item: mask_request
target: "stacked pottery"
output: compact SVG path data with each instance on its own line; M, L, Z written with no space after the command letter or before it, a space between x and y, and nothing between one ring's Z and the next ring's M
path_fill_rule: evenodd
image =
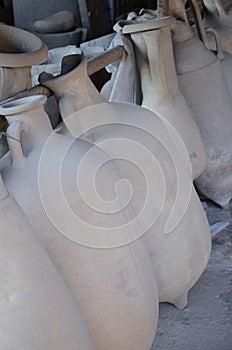
M223 50L230 52L232 55L232 8L230 0L203 0L206 8L205 19L204 17L206 27L212 27L218 31L220 35L222 43ZM213 38L210 38L210 47L215 48L215 44Z
M131 196L131 202L143 236L138 240L146 245L154 270L153 280L157 281L160 302L168 301L181 308L186 305L188 291L195 283L203 271L209 258L211 243L207 219L192 185L191 167L188 154L182 141L176 131L168 121L152 112L139 106L121 103L109 103L105 101L87 76L87 58L73 55L64 59L61 75L54 77L45 73L40 76L40 82L52 90L57 98L63 120L70 134L88 141L102 149L111 156L121 178L130 182L135 190Z
M204 146L199 129L195 121L190 112L186 102L182 94L179 89L176 73L171 38L170 27L175 20L171 16L166 18L143 21L138 23L131 21L129 22L125 21L118 23L123 27L122 32L130 35L134 44L137 64L140 76L142 95L143 95L142 106L143 106L161 115L169 121L177 131L184 142L189 154L190 160L192 165L193 179L197 178L204 170L206 163L206 155Z
M63 47L69 45L76 45L78 46L81 42L85 40L87 33L87 28L76 27L76 19L72 12L67 10L63 10L55 13L50 16L40 20L35 21L33 27L35 34L39 36L47 45L49 49L57 47Z
M53 133L48 117L42 108L47 98L43 96L34 96L1 104L0 113L5 115L10 125L7 132L10 151L1 161L0 167L4 181L23 209L67 285L85 320L96 350L121 349L150 349L155 333L158 316L158 299L156 283L152 266L144 242L138 239L135 233L140 232L138 223L134 222L134 230L127 228L127 222L134 215L130 207L120 212L120 207L127 204L123 191L117 187L122 198L115 199L115 185L118 181L117 171L107 155L97 147L83 140L73 138L62 125ZM108 167L101 167L100 176L96 175L95 170L106 162Z
M226 207L232 197L232 141L231 137L232 127L231 110L232 112L232 100L225 79L220 59L212 52L207 49L204 45L192 32L186 23L178 21L173 27L173 33L174 53L179 85L181 90L184 95L199 126L205 145L208 159L206 168L201 176L196 180L196 184L199 190L202 194L222 207Z
M1 176L0 178L0 211L1 233L0 258L0 278L1 282L0 297L0 328L1 350L16 349L36 349L40 350L49 349L54 349L61 350L65 348L73 349L93 350L92 342L83 319L81 315L61 277L44 249L39 241L36 237L25 215L13 197L9 195L5 188Z
M232 127L231 116L232 105L231 94L231 58L229 54L223 52L220 44L220 40L216 30L210 28L208 29L213 35L216 41L217 55L207 49L207 47L195 36L187 23L179 21L175 21L177 22L172 26L174 55L179 86L188 104L201 132L206 149L208 159L206 168L203 173L195 182L198 189L205 197L210 199L225 209L232 198L232 177L231 173L232 165L232 145L230 136ZM202 30L202 24L198 22L202 39L204 38L204 42L207 46L207 39L205 34ZM197 14L197 5L195 0L190 0ZM199 14L197 17L199 22L200 17Z

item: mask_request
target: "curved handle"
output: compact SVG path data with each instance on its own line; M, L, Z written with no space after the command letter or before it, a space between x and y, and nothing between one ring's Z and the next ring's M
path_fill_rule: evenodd
M206 33L201 15L200 9L198 4L196 0L189 0L194 16L195 22L197 28L197 32L200 39L208 49L210 49Z
M7 130L7 139L12 159L12 166L22 166L26 163L26 158L23 152L21 140L21 133L26 130L24 123L20 121L16 121L11 124L10 125Z
M198 35L199 37L207 48L210 49L207 37L207 33L212 33L215 39L217 52L217 55L220 60L222 60L226 57L224 55L222 46L219 33L215 29L210 27L205 30L199 6L196 0L189 0L191 6L194 13L195 20L197 27Z
M139 11L139 15L141 16L148 15L152 17L150 18L156 18L157 16L157 12L155 10L144 8L143 8Z
M210 27L206 29L206 33L210 33L213 34L215 40L217 53L218 59L221 60L225 59L225 55L224 54L222 45L219 33L218 32L218 31L211 27Z

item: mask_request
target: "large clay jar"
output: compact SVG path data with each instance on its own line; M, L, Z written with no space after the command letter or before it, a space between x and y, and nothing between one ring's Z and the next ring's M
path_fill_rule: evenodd
M52 133L48 117L43 110L43 105L46 100L45 96L35 96L6 103L1 105L0 112L5 115L10 125L7 132L10 151L1 162L2 174L6 183L22 207L70 290L84 317L94 343L94 348L98 350L119 349L150 349L155 333L158 316L158 298L153 269L146 249L142 240L135 240L134 233L124 228L130 214L130 209L124 213L111 211L110 200L115 197L115 184L118 180L117 174L113 166L101 171L94 182L95 173L91 173L91 166L104 164L108 159L100 149L85 141L77 140L69 135L61 128ZM105 207L110 210L97 210L91 201L98 200L99 195L106 200ZM76 170L82 165L88 169L78 171L78 187ZM97 189L98 196L94 196Z
M232 54L223 50L220 36L217 30L214 30L216 29L209 27L211 28L207 28L206 33L206 34L210 33L211 37L215 39L216 50L215 54L217 54L218 58L221 62L221 65L223 70L224 76L231 98L232 100Z
M220 60L213 52L209 51L199 39L195 37L190 28L185 23L178 21L173 28L174 52L179 85L188 103L201 131L205 145L208 159L206 168L203 173L196 181L196 185L201 193L218 204L223 207L227 206L232 196L232 141L231 137L232 127L232 121L231 117L232 107L232 102L224 76Z
M167 301L181 307L186 306L188 290L192 287L203 271L207 263L210 253L211 241L207 219L192 185L191 167L188 154L182 140L175 130L167 120L146 109L136 105L119 103L109 103L105 102L87 76L87 59L73 56L66 61L65 70L60 76L54 77L44 74L41 78L42 83L52 89L59 101L60 108L63 120L72 136L84 138L104 149L115 161L120 178L130 181L134 190L131 200L139 226L144 235L141 239L145 242L155 271L154 276L157 282L160 302ZM76 110L72 115L69 114Z
M40 64L47 60L48 52L46 45L38 37L31 33L15 27L6 25L1 23L0 28L0 101L4 100L14 95L19 92L31 87L31 69L32 65Z
M124 34L130 34L134 44L137 64L140 75L142 94L143 95L142 106L160 114L170 122L174 126L186 145L192 165L193 179L197 178L204 170L206 163L206 157L205 148L197 125L189 110L189 108L182 94L179 89L175 67L171 37L170 26L175 20L171 17L157 19L146 21L141 23L126 25L122 29Z
M220 35L222 42L222 46L224 50L230 52L232 55L232 8L230 0L203 0L206 8L205 19L204 17L206 27L212 27L218 31ZM212 36L209 41L211 49L215 49L215 43Z
M1 231L0 258L0 281L1 285L0 294L0 328L1 350L15 349L36 349L40 350L49 349L54 349L61 350L65 348L74 350L76 349L93 350L92 342L83 319L81 315L61 277L50 259L48 255L35 235L25 215L13 197L9 196L0 176L0 213Z
M210 34L211 39L214 39L216 48L215 54L217 54L218 58L221 62L222 67L224 74L225 79L228 87L231 98L232 98L232 56L230 53L223 51L223 49L221 39L218 31L215 29L211 27L205 29L204 26L200 11L199 6L196 0L191 0L192 5L194 9L196 16L197 25L199 34L199 36L207 48L210 46L208 40Z

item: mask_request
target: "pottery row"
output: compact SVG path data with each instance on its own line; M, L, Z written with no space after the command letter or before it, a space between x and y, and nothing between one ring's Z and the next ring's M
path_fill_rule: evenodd
M55 76L43 72L39 78L40 84L49 88L57 100L62 121L54 130L44 107L46 97L41 95L1 102L0 113L8 120L7 139L10 151L0 160L0 193L2 245L0 255L2 293L0 338L4 340L3 349L14 348L63 349L65 345L71 348L105 350L124 349L149 350L156 332L159 302L169 302L180 308L186 306L188 292L200 277L206 266L210 255L211 243L208 221L193 184L207 197L224 207L229 204L232 194L232 147L230 138L232 123L231 115L232 107L231 93L225 78L221 58L210 50L195 36L187 23L168 17L157 19L153 11L118 22L115 28L118 36L124 36L133 43L136 67L132 65L140 78L142 97L141 106L120 101L109 101L96 88L87 74L87 58L78 54L63 57L60 75ZM46 48L39 40L37 47L39 59L31 60L31 64L42 63L46 58ZM133 88L133 84L120 86L113 75L105 90ZM17 330L13 345L9 332L13 326ZM9 88L6 98L18 92ZM9 45L17 50L16 37L16 42ZM3 58L13 54L2 52ZM10 86L8 81L13 79L6 79L4 85ZM1 72L7 72L3 63ZM15 69L7 67L12 75ZM2 25L4 31L12 29ZM15 317L7 316L14 311ZM16 89L23 90L25 85Z

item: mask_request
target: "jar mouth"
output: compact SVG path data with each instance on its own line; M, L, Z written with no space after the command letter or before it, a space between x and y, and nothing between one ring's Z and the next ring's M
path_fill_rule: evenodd
M118 22L122 29L123 34L129 34L141 32L158 29L168 26L170 27L176 20L172 17L170 16L166 16L168 17L164 17L161 19L157 18L153 19L146 19L145 21L141 19L141 21L131 20L127 20Z
M36 108L37 108L46 103L47 99L47 97L43 95L33 95L35 96L30 96L18 99L12 100L8 102L4 102L0 104L0 114L4 115L4 116L13 114L18 113Z
M48 51L47 47L44 43L39 37L32 33L26 31L22 29L11 26L4 24L0 24L0 65L4 67L21 67L30 66L41 63L47 60Z
M61 74L60 75L68 74L69 72L73 71L76 67L80 65L82 61L84 56L76 54L77 55L71 55L65 56L62 60L61 70Z
M60 82L64 80L69 79L69 77L73 76L73 72L77 69L79 71L81 66L86 66L87 68L87 59L84 55L80 54L73 54L63 57L61 65L61 73L58 75L54 76L51 74L44 72L40 74L38 79L40 83L41 84L46 86L46 85L52 89L53 81L55 84L60 81Z

